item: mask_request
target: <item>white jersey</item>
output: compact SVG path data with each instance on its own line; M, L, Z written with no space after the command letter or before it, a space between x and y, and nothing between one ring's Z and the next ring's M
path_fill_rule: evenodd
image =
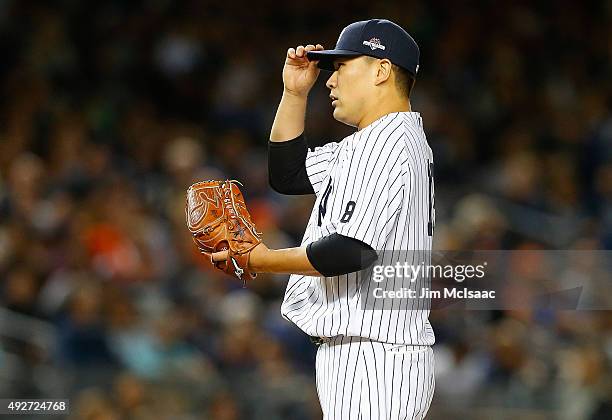
M357 239L377 250L419 250L430 256L435 215L433 208L433 155L423 130L420 114L415 112L398 112L385 115L368 126L341 140L308 151L306 162L307 173L317 197L301 245L306 245L328 235L336 233ZM428 319L429 311L421 300L402 299L383 309L363 309L373 307L366 302L371 296L360 291L360 284L364 281L361 271L333 277L290 276L281 310L283 316L294 323L308 335L322 337L348 336L363 337L382 342L421 346L434 344L434 335Z

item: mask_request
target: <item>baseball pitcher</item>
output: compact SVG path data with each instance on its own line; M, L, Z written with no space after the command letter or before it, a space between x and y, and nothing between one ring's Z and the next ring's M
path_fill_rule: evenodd
M428 411L434 391L433 354L434 334L428 320L429 310L406 298L390 308L379 308L369 304L372 297L363 270L374 262L383 250L416 250L431 254L434 221L433 156L426 139L420 114L411 110L410 96L419 67L419 49L413 38L397 24L387 20L374 19L350 24L341 33L334 50L325 50L321 44L288 48L282 73L284 90L271 131L269 146L269 173L272 189L284 194L316 194L316 199L300 248L270 250L253 235L239 259L231 247L211 249L210 255L214 264L241 277L243 272L291 273L281 310L283 316L304 331L318 347L316 361L316 386L325 419L423 419ZM326 83L335 119L357 129L354 133L337 142L310 149L303 134L308 95L322 69L332 72Z

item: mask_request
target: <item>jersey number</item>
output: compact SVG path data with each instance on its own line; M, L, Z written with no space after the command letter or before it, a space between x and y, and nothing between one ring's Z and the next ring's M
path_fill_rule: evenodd
M331 194L332 188L332 181L331 176L328 183L328 184L324 192L319 205L318 222L318 226L322 226L322 219L325 217L328 199L330 194Z
M340 220L341 223L347 223L351 218L353 214L356 204L354 201L349 201L346 206L346 207L345 211Z
M433 181L434 171L433 162L428 161L428 169L429 191L429 201L428 212L429 216L428 225L428 235L433 237L433 233L435 222L435 194L433 188Z

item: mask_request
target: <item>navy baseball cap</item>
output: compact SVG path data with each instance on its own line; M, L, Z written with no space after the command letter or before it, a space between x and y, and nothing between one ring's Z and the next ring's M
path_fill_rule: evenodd
M419 48L415 41L405 30L395 23L384 19L370 19L372 20L354 22L343 29L333 50L311 51L306 54L309 60L319 60L318 67L325 70L334 71L333 60L340 57L349 57L365 55L381 59L384 58L389 59L392 63L409 71L412 75L416 76L419 66Z

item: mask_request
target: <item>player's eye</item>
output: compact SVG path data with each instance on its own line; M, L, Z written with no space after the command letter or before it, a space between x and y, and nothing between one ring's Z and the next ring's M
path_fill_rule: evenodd
M343 63L334 63L334 68L336 71L340 69L339 68L343 65L345 64Z

